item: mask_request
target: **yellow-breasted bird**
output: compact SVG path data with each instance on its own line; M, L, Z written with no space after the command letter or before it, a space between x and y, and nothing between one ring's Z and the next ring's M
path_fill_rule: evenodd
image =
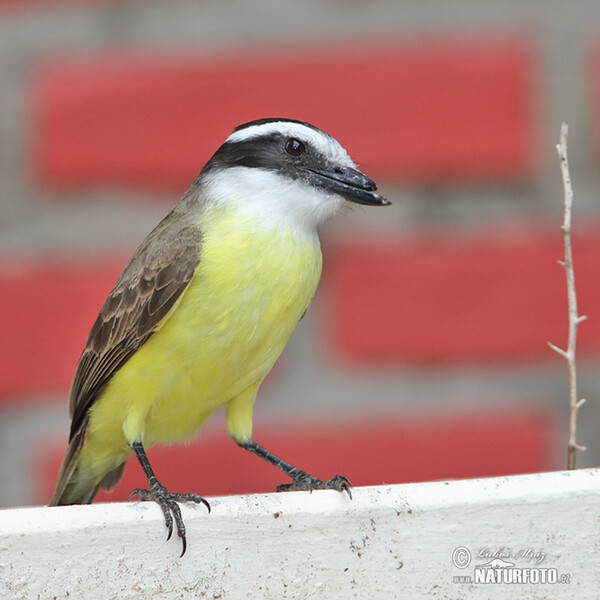
M217 408L225 403L227 432L241 447L260 456L292 478L292 483L279 486L278 490L331 489L350 492L350 482L339 474L324 482L281 460L252 440L252 411L258 388L278 358L294 328L307 309L320 278L322 262L317 226L347 202L384 206L391 203L375 192L376 184L360 172L341 145L334 138L306 122L280 118L259 119L237 127L216 152L174 208L143 241L118 278L90 332L74 376L70 394L71 427L69 445L61 467L51 505L91 503L100 488L110 490L116 485L132 452L137 457L148 479L149 490L134 490L141 500L155 500L163 510L170 539L174 521L185 552L187 537L178 502L209 503L199 495L171 493L157 480L144 450L156 444L191 438Z

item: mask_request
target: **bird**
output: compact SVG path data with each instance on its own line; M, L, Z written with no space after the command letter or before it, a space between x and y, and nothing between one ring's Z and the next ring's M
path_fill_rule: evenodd
M262 118L237 126L216 151L168 215L144 239L122 271L92 327L74 374L69 396L70 438L49 506L92 503L100 488L111 491L121 478L128 458L136 456L148 481L148 489L134 489L129 497L160 504L170 540L174 523L185 554L187 546L186 531L179 504L188 501L211 507L206 499L195 493L175 493L167 490L154 473L146 452L151 446L192 439L218 407L226 405L226 431L240 447L259 456L291 478L291 483L283 484L276 491L333 489L350 494L350 480L339 475L323 481L275 456L252 439L252 411L259 387L278 359L294 329L307 310L320 278L323 263L317 227L349 203L384 206L392 203L377 192L376 183L361 172L338 140L308 122L285 118Z

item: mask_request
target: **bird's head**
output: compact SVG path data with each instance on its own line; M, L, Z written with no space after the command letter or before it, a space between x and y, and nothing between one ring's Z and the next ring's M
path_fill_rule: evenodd
M312 125L291 119L271 118L252 121L236 128L202 170L201 179L207 183L213 197L222 202L235 201L262 218L295 219L313 228L338 210L346 201L367 205L382 206L391 204L389 200L376 193L377 185L358 169L345 150L334 138Z

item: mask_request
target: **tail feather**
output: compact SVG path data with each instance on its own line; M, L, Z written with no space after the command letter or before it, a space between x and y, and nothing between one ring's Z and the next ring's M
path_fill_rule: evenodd
M93 502L100 488L111 491L121 479L126 463L124 462L104 475L100 480L83 477L77 471L78 459L85 440L85 427L71 439L62 463L56 482L54 494L49 504L51 506L78 504L89 504Z
M72 490L72 479L76 469L79 456L84 440L85 427L81 429L83 430L79 432L71 439L57 477L54 494L49 504L51 506L82 503L83 497L73 497Z

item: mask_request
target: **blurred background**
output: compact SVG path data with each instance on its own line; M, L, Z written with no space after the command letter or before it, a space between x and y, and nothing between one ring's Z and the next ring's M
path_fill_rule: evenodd
M562 255L563 192L555 148L562 120L569 122L569 154L575 193L574 258L580 313L589 315L578 338L579 394L589 400L581 411L578 441L589 449L578 457L578 467L599 463L600 327L600 205L600 4L595 0L388 1L278 0L255 2L212 0L0 0L0 507L47 503L68 438L68 387L86 336L107 293L133 250L184 191L206 161L237 124L260 117L283 116L309 121L335 136L394 203L389 209L355 208L323 230L324 276L312 306L258 396L253 438L287 460L325 479L339 472L359 485L521 473L566 468L568 384L567 364L546 346L548 340L565 347L568 327L564 273L556 262ZM214 415L200 439L189 445L149 452L159 478L170 488L207 495L269 491L284 480L275 470L239 449L226 435L222 411ZM130 461L123 484L108 499L124 499L134 486L146 485L138 465Z

